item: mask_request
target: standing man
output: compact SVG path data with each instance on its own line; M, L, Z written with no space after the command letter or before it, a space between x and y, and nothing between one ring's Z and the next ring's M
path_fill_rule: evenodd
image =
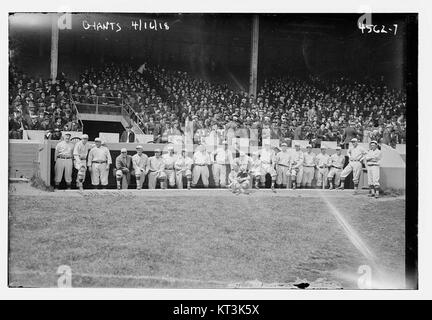
M74 145L70 140L71 136L69 133L66 133L63 141L61 141L56 145L54 159L55 157L55 187L58 189L64 173L67 189L71 189L72 177L72 170L73 162L72 164Z
M176 174L176 180L177 188L179 189L183 189L183 177L187 177L187 189L190 190L191 188L192 173L191 169L192 169L193 160L189 157L188 158L186 149L182 149L181 153L178 157L174 165Z
M134 173L136 178L137 190L141 190L147 173L147 167L148 159L147 155L143 153L143 148L140 144L136 148L137 152L136 154L132 156L132 164Z
M296 189L297 185L300 186L303 178L303 170L304 154L300 149L300 144L296 143L295 146L295 150L292 152L291 157L290 166L291 164L291 173L292 189Z
M166 179L167 177L165 171L165 165L164 161L162 157L162 153L160 149L155 149L155 155L148 159L148 165L147 169L148 173L148 189L155 189L159 180L160 182L161 189L166 189Z
M316 162L316 156L312 151L312 146L307 144L306 148L307 152L304 154L303 169L303 173L302 186L307 188L311 188L312 182L312 181L314 177Z
M344 188L344 183L347 176L352 172L353 172L354 191L357 193L359 180L362 168L362 162L366 153L364 149L358 145L358 141L355 137L351 141L353 146L348 149L348 153L349 161L348 165L345 167L341 174L341 185L337 188L343 190Z
M282 150L278 153L277 153L275 158L277 175L276 183L279 187L283 188L287 188L289 185L290 170L290 166L291 156L287 149L287 143L283 143L281 144L281 148Z
M251 181L251 185L254 185L255 189L259 189L259 183L261 179L262 173L262 163L260 159L259 158L259 152L255 150L252 154L252 158L250 171Z
M276 192L275 187L275 183L277 174L275 168L275 154L273 150L271 149L270 144L269 142L264 142L264 146L265 147L260 150L260 158L262 165L261 187L265 185L266 175L270 173L271 179L271 188L273 192Z
M342 144L344 149L347 149L349 145L349 142L353 140L351 139L356 139L357 134L357 130L355 128L355 124L353 121L349 121L349 122L348 126L344 129L343 133L342 138L343 139L341 143Z
M334 189L334 186L339 187L341 174L345 163L345 156L341 154L341 147L337 145L336 149L336 153L331 156L329 162L330 167L328 175L329 189ZM333 186L333 178L335 179L334 184Z
M328 176L330 157L326 152L326 148L325 147L321 147L321 153L319 153L316 157L316 164L317 168L316 173L316 181L317 188L320 188L324 189L326 188Z
M87 158L89 151L95 145L88 143L88 134L83 134L80 141L78 141L75 145L73 153L75 161L75 167L78 171L76 180L77 186L82 192L83 189L83 184L85 180L86 176L87 168Z
M166 174L169 185L169 187L174 188L176 183L176 181L175 170L174 165L177 160L177 156L174 152L174 147L171 145L167 147L168 153L164 154L162 157L164 161L165 169L165 174Z
M124 189L128 189L128 186L130 182L130 172L132 168L132 156L131 156L127 154L127 150L126 148L122 148L121 150L121 154L116 158L115 165L115 173L117 185L117 190Z
M203 145L199 145L196 151L193 156L194 165L192 173L192 186L195 187L198 182L200 177L201 177L204 187L207 188L209 184L209 174L208 165L210 165L211 161L210 157Z
M126 127L126 131L123 131L120 138L120 142L132 143L135 142L135 135L133 131L132 132L132 127L133 126L129 125Z
M212 151L211 159L213 163L212 167L214 179L216 187L220 187L225 188L227 184L227 167L232 161L232 155L228 148L228 141L222 141L223 147L218 147L213 153Z
M100 183L103 189L108 185L108 178L110 166L112 163L112 159L109 151L107 147L102 146L102 141L98 136L95 140L95 147L90 150L88 157L88 167L91 174L92 185L94 189L97 189Z
M370 141L370 150L367 152L365 157L368 176L368 184L370 189L369 194L370 197L375 196L375 198L379 198L379 191L380 185L379 181L380 177L380 162L382 158L382 154L378 148L378 143L375 141Z

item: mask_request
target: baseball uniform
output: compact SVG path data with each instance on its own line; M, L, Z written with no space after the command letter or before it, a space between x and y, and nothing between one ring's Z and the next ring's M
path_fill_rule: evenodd
M70 185L72 181L72 168L73 164L72 164L74 145L72 142L61 141L56 145L54 159L55 157L55 183L56 185L60 184L64 174L67 185Z

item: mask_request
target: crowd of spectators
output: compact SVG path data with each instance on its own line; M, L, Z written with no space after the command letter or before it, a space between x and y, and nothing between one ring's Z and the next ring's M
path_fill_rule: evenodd
M267 79L259 88L256 97L244 92L231 90L227 85L214 84L193 77L186 72L169 70L145 64L138 69L126 64L110 64L97 68L90 68L81 74L78 81L69 81L63 78L52 84L48 81L30 78L12 69L9 83L11 102L10 113L10 137L16 137L18 128L49 130L58 128L79 129L79 124L68 100L69 95L78 103L120 105L125 102L135 110L137 117L134 117L145 134L153 135L155 142L168 142L169 135L181 135L191 132L195 143L214 133L221 139L230 137L256 138L259 144L263 138L294 140L307 140L317 148L322 141L335 141L342 146L354 136L364 143L373 140L394 146L398 143L406 143L406 124L405 120L406 100L404 92L388 88L381 82L360 82L345 78L326 80L315 77L301 79L288 77Z
M64 74L60 75L55 83L49 80L31 77L15 68L14 66L10 66L9 71L9 138L14 139L23 139L23 130L44 130L50 139L61 139L61 131L78 131L82 128L75 111L70 102L68 95L69 82L65 79Z

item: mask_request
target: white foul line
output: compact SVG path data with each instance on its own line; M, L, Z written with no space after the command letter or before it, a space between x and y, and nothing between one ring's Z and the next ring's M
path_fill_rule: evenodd
M374 254L364 242L361 238L353 228L346 220L336 207L328 200L328 198L321 194L322 199L325 201L331 212L339 223L343 229L349 239L352 243L363 255L367 259L375 266L377 266L376 260L376 256Z

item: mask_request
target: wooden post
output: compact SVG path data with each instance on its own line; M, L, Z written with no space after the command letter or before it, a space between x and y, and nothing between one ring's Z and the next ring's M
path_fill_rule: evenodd
M249 95L254 95L256 98L257 84L258 62L258 55L259 33L259 16L255 14L252 18L251 42L251 51L250 70L249 93Z
M58 46L59 34L58 21L59 15L57 14L52 14L51 43L51 56L50 73L51 79L53 83L56 81L58 68Z

